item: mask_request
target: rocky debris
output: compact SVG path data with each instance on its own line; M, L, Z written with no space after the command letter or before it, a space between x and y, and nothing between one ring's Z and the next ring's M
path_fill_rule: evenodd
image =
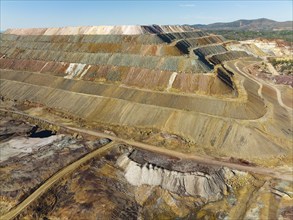
M23 137L15 138L4 143L0 143L1 152L0 159L0 163L5 161L12 157L19 156L19 157L27 155L39 150L41 148L48 145L52 144L53 142L60 141L62 137L62 135L55 135L57 136L52 136L45 138L29 138Z
M254 199L250 201L250 206L246 207L246 211L243 219L280 219L287 220L292 219L292 203L293 205L292 189L293 183L291 182L280 180L269 180L264 183L259 189L255 195Z
M271 63L267 63L268 68L270 64L274 70L278 73L278 75L290 76L293 77L293 58L289 56L289 57L274 58L270 58L267 60Z
M126 153L118 158L117 163L119 166L125 169L125 177L128 181L130 183L135 186L140 186L145 184L153 186L159 186L169 191L180 195L189 196L194 196L202 198L207 202L216 201L222 198L224 193L226 193L227 189L224 178L224 174L223 170L216 171L212 174L205 173L196 171L192 172L185 173L176 171L168 170L150 163L140 164L131 160Z
M141 207L140 219L174 219L178 218L189 219L193 219L194 210L197 210L205 204L199 198L192 196L181 196L164 189L158 186L141 185L141 186L135 188L135 198L137 202Z
M278 69L278 67L276 68L277 72L278 75L272 74L271 71L268 70L268 66L266 63L262 63L262 64L255 65L251 67L248 69L250 73L251 74L261 79L269 82L274 84L287 85L293 87L293 81L292 68L287 70L281 71L283 70Z
M241 41L241 43L248 44L253 44L255 45L263 51L266 55L273 56L282 56L287 55L291 56L292 54L292 46L282 40L273 40L258 38L260 39Z
M215 173L220 171L222 169L219 167L207 166L202 164L194 163L194 161L185 159L181 159L160 154L157 154L153 152L142 150L132 150L130 154L128 156L131 160L139 164L154 164L158 167L168 170L176 171L182 173L189 173L195 171L196 171L208 174L215 174Z
M21 135L25 135L31 130L32 126L33 125L30 125L24 121L20 120L15 120L8 116L0 116L0 142L2 142L7 141L16 136Z
M235 41L237 42L232 41L226 45L227 49L234 51L243 51L249 54L250 55L257 57L264 57L268 55L264 52L254 44L252 43L242 43Z
M284 208L281 210L281 215L284 220L292 220L293 216L293 206L289 206Z

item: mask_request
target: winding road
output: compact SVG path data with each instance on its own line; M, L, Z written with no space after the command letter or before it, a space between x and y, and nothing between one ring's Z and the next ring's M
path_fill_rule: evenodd
M293 181L293 177L291 172L286 172L274 169L256 166L251 166L235 163L232 162L226 159L220 159L204 155L192 155L171 150L140 142L133 140L128 140L104 133L86 129L78 128L50 122L50 123L72 132L84 134L101 138L107 138L117 143L125 144L130 145L135 148L141 149L173 157L180 159L192 160L193 162L207 165L216 166L221 166L226 167L237 170L268 176L273 178L285 180L289 181ZM49 122L40 118L28 115L22 112L4 110L0 109L1 112L6 111L32 118L36 120Z
M277 104L284 108L288 111L292 111L293 110L289 106L285 105L282 99L280 90L277 88L262 80L256 79L251 75L248 73L247 68L248 67L257 63L258 62L252 61L250 61L242 59L243 60L237 60L226 62L226 67L227 67L234 72L236 72L241 75L250 80L259 86L258 95L263 98L267 99L268 101L274 99L272 104ZM277 100L277 102L274 101Z
M9 220L14 218L19 214L33 202L38 198L50 188L59 180L64 177L64 176L69 174L85 163L97 156L109 150L114 146L117 144L113 141L108 144L89 153L83 157L67 166L62 169L56 173L48 179L35 191L19 204L7 213L1 216L0 215L0 220Z

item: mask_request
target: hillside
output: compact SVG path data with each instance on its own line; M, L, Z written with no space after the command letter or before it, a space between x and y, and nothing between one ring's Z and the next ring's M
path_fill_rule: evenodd
M228 40L236 40L240 41L258 39L268 39L275 40L280 39L286 42L284 43L287 44L292 44L293 40L293 31L291 30L282 30L278 31L262 30L226 30L222 29L224 30L209 30L210 33L218 35L222 35L224 37Z
M293 216L292 169L293 75L291 71L291 49L282 43L259 40L240 42L190 27L174 25L126 26L103 26L9 29L0 35L0 186L0 220L25 219L143 219L288 219Z
M292 30L293 25L293 21L288 21L280 22L264 18L259 18L261 19L255 19L249 20L243 19L231 22L221 22L209 24L208 25L198 24L192 25L192 27L209 30Z

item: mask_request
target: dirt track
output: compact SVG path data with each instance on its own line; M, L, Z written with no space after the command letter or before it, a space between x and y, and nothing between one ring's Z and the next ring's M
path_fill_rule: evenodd
M110 143L102 147L91 152L80 159L74 162L56 173L47 180L35 191L24 200L18 205L10 211L2 216L0 216L0 220L7 220L12 219L17 216L20 212L26 208L34 201L38 198L51 187L59 180L66 175L67 175L75 170L80 166L96 156L112 148L116 143L114 142L110 142Z
M231 61L226 63L227 66L235 72L236 72L252 81L259 86L258 95L266 99L276 105L276 104L284 108L288 111L292 111L293 110L289 106L285 105L282 99L281 93L279 89L270 85L267 83L261 80L256 80L253 76L248 73L247 72L247 67L252 65L256 63L257 62L241 60L241 62L238 60L234 61Z
M273 169L262 167L249 166L230 162L229 160L215 158L204 155L192 155L179 152L171 150L140 142L132 140L127 140L114 136L100 132L85 129L77 128L51 122L51 123L68 130L75 132L86 134L91 136L95 136L101 138L107 138L118 143L122 143L130 145L136 148L142 149L162 154L169 156L176 157L180 159L185 159L192 160L196 163L199 163L214 166L220 166L227 167L232 169L244 171L258 174L268 176L273 178L285 180L289 181L293 181L293 176L291 172L285 172ZM19 114L24 116L29 117L36 119L40 121L45 121L45 120L25 114L26 113L12 111L14 113ZM1 111L8 111L6 110L0 110Z
M192 155L170 150L139 142L131 140L126 140L116 137L102 133L98 132L70 127L67 127L68 129L79 132L95 136L107 138L111 139L114 141L127 144L137 148L146 150L169 156L176 157L180 159L187 159L192 160L196 163L198 163L215 166L221 166L243 171L269 176L275 178L289 181L293 181L292 173L285 173L272 169L261 167L248 166L229 162L229 161L216 160L215 158L206 156L202 156Z

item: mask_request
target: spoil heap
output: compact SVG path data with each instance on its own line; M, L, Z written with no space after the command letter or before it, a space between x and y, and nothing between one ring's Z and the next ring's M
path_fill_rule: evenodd
M231 51L225 46L226 40L220 36L213 35L185 26L157 26L114 26L32 29L9 29L1 35L0 63L1 69L1 95L5 98L21 102L27 100L85 120L89 123L98 123L130 138L141 140L133 130L171 133L184 139L192 146L188 151L247 158L272 157L276 155L286 155L291 144L289 126L292 119L288 107L281 106L277 91L269 87L265 87L239 72L246 64L257 62L256 58L243 51Z

